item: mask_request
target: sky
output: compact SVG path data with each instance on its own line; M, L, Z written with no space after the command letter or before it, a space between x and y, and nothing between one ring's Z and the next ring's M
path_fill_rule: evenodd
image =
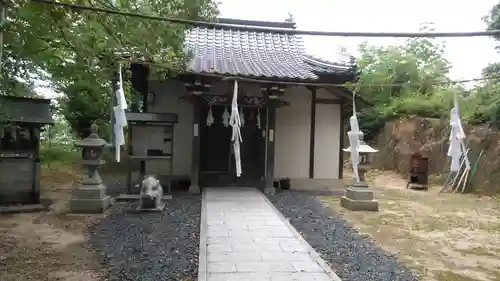
M251 20L278 21L284 21L290 12L297 23L297 28L301 30L310 30L356 32L418 32L422 23L433 22L436 32L480 31L485 30L486 26L482 19L494 5L498 4L498 0L453 1L437 0L349 0L345 1L325 0L309 0L305 1L293 0L222 0L220 6L221 17ZM500 56L494 49L494 41L487 37L477 37L473 38L452 38L443 40L446 45L445 53L446 57L453 65L450 75L454 80L470 79L479 77L482 69L490 62L500 61ZM365 40L370 44L383 45L397 44L405 39L383 38L347 38L304 36L307 52L318 57L335 61L338 57L339 47L345 47L350 54L356 55L357 46Z

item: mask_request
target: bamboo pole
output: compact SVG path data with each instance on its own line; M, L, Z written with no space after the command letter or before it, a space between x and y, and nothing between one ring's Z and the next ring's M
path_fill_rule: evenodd
M457 180L460 176L461 173L459 172L461 171L463 166L465 163L466 158L464 157L463 157L460 164L459 169L456 174L452 183L452 191L454 191L456 187ZM469 149L467 149L464 154L465 155L467 155L469 151Z
M468 180L468 177L469 179L471 173L471 169L469 167L468 172L465 177L465 179L462 186L461 191L462 195L465 192Z
M470 170L469 168L465 167L465 168L461 176L460 175L460 179L457 184L456 188L456 192L457 192L461 191L461 186L464 181L464 180L466 176Z

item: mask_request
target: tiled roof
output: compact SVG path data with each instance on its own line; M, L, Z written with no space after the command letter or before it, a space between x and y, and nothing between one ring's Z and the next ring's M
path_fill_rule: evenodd
M281 23L220 19L219 22L236 25L230 28L217 28L195 27L189 30L186 35L186 48L191 57L187 67L189 71L197 73L209 73L244 76L285 79L316 80L323 74L349 74L353 71L347 66L324 61L306 55L301 37L291 34L265 31L245 30L245 27L261 26L288 29L296 28L294 23Z
M20 122L44 124L53 124L54 122L52 116L50 105L50 100L34 98L0 95L0 108L1 114L0 119L4 118L9 121L16 122Z

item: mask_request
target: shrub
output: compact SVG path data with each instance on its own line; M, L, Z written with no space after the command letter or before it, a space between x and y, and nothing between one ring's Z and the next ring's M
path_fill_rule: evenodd
M42 142L40 148L40 153L41 159L43 164L50 165L54 163L70 164L74 164L78 163L81 159L81 152L72 145L65 145L54 143Z

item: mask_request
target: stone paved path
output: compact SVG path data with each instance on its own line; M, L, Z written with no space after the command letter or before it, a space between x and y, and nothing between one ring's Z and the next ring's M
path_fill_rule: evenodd
M200 261L199 281L295 281L324 281L341 280L324 267L324 263L317 254L284 219L262 193L254 188L205 188L203 198L203 214L201 232Z

